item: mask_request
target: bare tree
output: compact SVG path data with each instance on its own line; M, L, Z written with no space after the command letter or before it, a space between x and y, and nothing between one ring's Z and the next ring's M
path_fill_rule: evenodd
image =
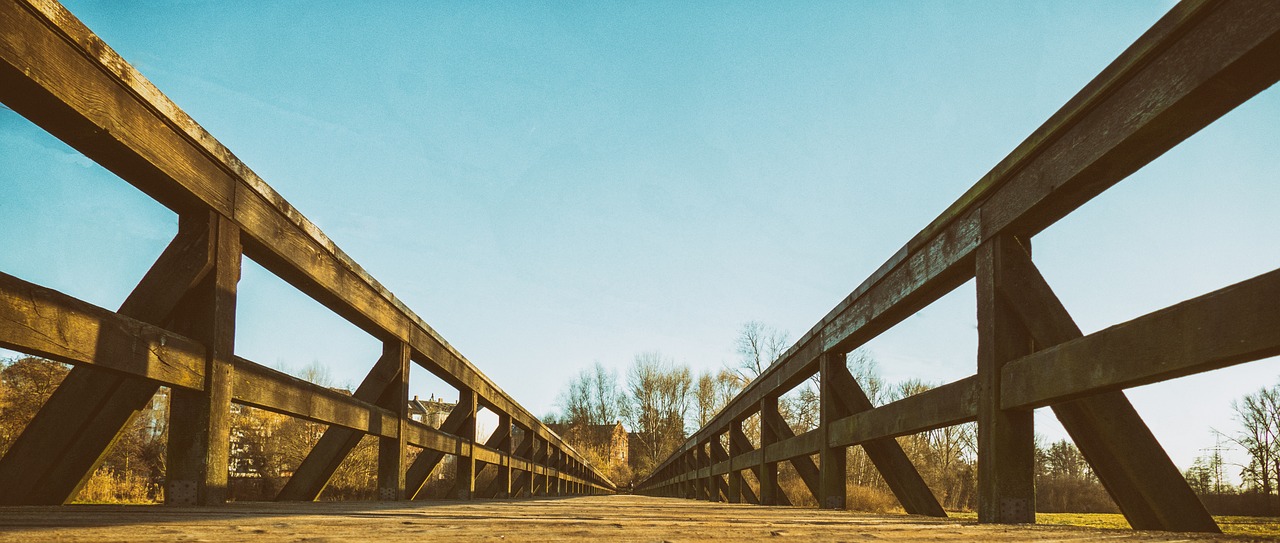
M685 437L685 424L689 409L693 388L692 374L687 366L678 366L657 352L645 352L637 355L628 373L627 384L627 403L625 414L632 431L637 434L639 450L633 450L637 473L647 473L680 445Z
M616 372L605 368L598 360L591 370L591 402L593 414L591 424L610 424L618 422L620 418L623 399L618 383L618 377Z
M742 388L742 381L736 373L727 369L722 369L716 372L704 371L699 374L694 392L694 399L697 417L694 422L697 427L705 426Z
M879 364L868 351L860 348L846 355L846 366L873 405L879 405L884 403L886 389L884 381L880 374Z
M697 420L696 424L700 427L706 425L712 418L716 412L716 384L714 375L707 371L703 371L698 377L695 392L695 402L697 414Z
M549 418L567 425L586 426L612 424L620 421L623 400L615 372L606 368L597 361L592 367L583 370L569 381L557 399L557 404L560 409L558 413Z
M1250 462L1244 466L1241 474L1244 481L1266 496L1271 495L1273 490L1273 479L1280 469L1280 443L1277 438L1280 433L1280 387L1264 387L1231 403L1242 431L1231 440L1242 447L1250 456Z
M789 343L789 335L784 331L776 329L758 321L749 321L743 325L736 343L736 348L740 358L738 367L734 369L744 381L750 382L760 375L786 351Z

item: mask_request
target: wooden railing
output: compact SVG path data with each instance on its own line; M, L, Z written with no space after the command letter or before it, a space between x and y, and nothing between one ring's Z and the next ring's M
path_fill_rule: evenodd
M1280 271L1274 271L1084 337L1031 261L1030 238L1276 81L1280 74L1280 6L1270 1L1184 1L1167 14L1034 133L822 319L789 350L637 486L645 494L776 504L787 501L777 486L777 462L790 461L821 507L844 507L846 447L861 445L908 513L942 516L945 512L893 437L971 421L978 422L978 512L980 522L1034 522L1032 408L1051 407L1132 526L1138 529L1217 531L1218 527L1123 394L1123 389L1280 354ZM845 355L972 278L976 278L979 340L976 375L875 408L846 368ZM820 377L821 421L817 429L795 437L778 412L778 397L817 373ZM761 448L755 449L742 431L743 421L759 414ZM752 470L760 483L758 497L743 484L742 470Z
M278 500L315 500L339 464L365 434L379 437L379 495L385 499L414 498L444 455L457 455L458 497L596 493L614 490L614 485L575 450L510 397L344 253L315 226L54 0L5 0L0 3L0 101L180 215L179 233L118 311L111 311L0 273L0 346L73 364L72 371L0 462L0 504L64 503L75 496L121 430L162 385L172 387L165 498L170 503L212 504L226 500L230 402L234 402L327 424L329 428L285 486ZM236 285L244 255L384 343L384 353L352 396L332 391L234 356ZM407 417L409 363L417 363L459 390L459 403L439 429L423 425ZM481 406L498 415L498 430L484 443L476 443L475 416ZM499 473L489 488L475 488L476 475L490 465ZM408 445L425 448L412 465L405 465Z

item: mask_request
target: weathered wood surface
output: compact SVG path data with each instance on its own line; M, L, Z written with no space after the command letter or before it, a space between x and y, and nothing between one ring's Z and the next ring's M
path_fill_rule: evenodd
M0 273L0 346L71 364L92 364L102 368L154 380L160 383L195 389L204 388L204 345L157 327L84 302L59 292Z
M145 373L154 378L190 378L205 387L205 348L200 346L199 359L184 359L179 372L151 371L158 366L138 358L139 354L154 352L156 361L163 361L167 339L191 343L179 336L159 336L159 348L142 338L133 337L132 352L112 346L129 339L114 332L140 332L138 320L154 326L165 323L192 290L205 281L216 260L217 215L207 214L184 217L179 223L179 232L121 305L123 318L61 294L13 279L7 283L26 292L28 305L11 304L2 319L19 327L14 332L15 341L47 339L44 345L33 345L36 353L45 345L54 345L79 355L62 359L70 363L80 359L100 360L120 371L107 371L90 363L76 365L0 460L0 487L5 488L0 503L58 504L71 500L100 464L110 446L138 412L148 404L160 386L152 379L136 379L130 372ZM99 328L82 318L91 315L101 319ZM39 331L38 337L23 336L20 331ZM159 364L161 370L171 366Z
M1100 541L1239 541L1222 535L1142 532L1058 526L1001 526L919 516L859 514L841 511L721 503L638 496L601 496L589 497L463 502L398 502L235 503L216 509L122 506L0 507L0 542L52 541L87 542L164 542L182 540L319 541L414 541L649 542L661 541L736 542L742 541L807 542L880 541L1000 542L1031 541L1077 542Z
M364 435L359 431L345 426L330 426L324 433L280 491L276 499L287 501L314 501L320 494L342 462L358 444ZM395 394L394 385L403 373L400 355L385 350L353 393L354 399L364 402L386 405Z
M692 444L726 429L729 421L747 418L765 396L789 389L815 372L817 356L832 350L849 352L973 277L974 252L981 243L1008 229L1029 238L1262 90L1280 79L1280 9L1265 1L1181 2L992 170L833 309L774 364L718 414L711 423L689 438Z
M243 231L246 255L343 317L380 339L407 341L414 351L413 359L455 387L474 389L484 400L563 449L573 450L478 370L435 331L345 254L323 233L63 7L49 0L26 0L0 4L0 101L179 214L212 210L232 220ZM592 474L600 482L606 481L598 471Z
M1003 391L1002 404L1007 408L1028 408L1045 406L1093 394L1153 383L1280 354L1280 274L1277 270L1038 352L1008 364L1002 371L1011 386Z
M0 273L0 346L26 352L77 365L89 364L138 377L144 377L163 385L200 390L203 386L205 348L198 342L76 299L61 293ZM395 414L336 390L323 387L241 358L235 358L233 400L238 403L379 436L395 437ZM451 453L455 451L457 437L417 423L409 422L415 427L410 438L413 445Z
M662 492L682 475L676 459L690 447L769 407L766 400L790 389L818 371L818 360L854 349L971 278L978 277L980 346L978 375L884 406L845 417L823 416L824 450L979 419L980 518L992 522L1032 521L1031 407L1052 405L1101 476L1135 526L1160 529L1217 530L1201 506L1183 498L1186 482L1164 467L1166 456L1119 389L1279 354L1276 279L1270 274L1078 340L1036 338L1041 347L1063 343L1033 354L1029 327L1043 326L1004 291L1019 288L1017 275L1005 272L998 249L1034 235L1280 78L1280 9L1259 0L1180 3L998 165L850 294L659 468L639 489ZM772 445L784 436L765 436L766 462L807 451L796 438ZM824 411L832 395L841 392L824 386ZM833 474L828 493L838 494ZM1141 467L1142 458L1156 459Z
M165 502L177 505L212 505L225 503L227 495L235 334L237 285L241 276L242 250L240 229L225 217L207 212L209 235L213 243L213 267L203 280L185 296L171 316L175 329L206 345L203 389L172 388L170 395L165 472ZM106 454L104 446L99 454Z
M1112 390L1052 405L1053 411L1128 521L1135 529L1155 530L1218 532L1219 528L1177 467L1173 463L1122 391ZM1081 337L1082 333L1025 251L1017 247L1009 247L1004 262L1009 271L1003 284L1002 297L1018 316L1035 343L1035 349L1042 350ZM1001 376L1006 387L1018 386Z
M360 400L340 391L320 386L273 369L265 367L237 357L235 361L235 383L233 387L233 398L237 403L295 417L382 437L398 437L396 417L391 411Z
M907 513L935 516L947 516L942 506L896 440L891 437L883 437L861 442L865 452ZM826 435L825 447L840 448L846 445L840 438L848 437L836 429L836 422L854 414L876 412L875 407L849 371L843 355L834 356L828 355L824 365L823 383L828 385L821 400L838 406L823 425ZM907 411L913 415L928 413L925 409ZM942 408L953 410L953 404L943 403ZM844 467L845 460L838 457L837 462ZM844 488L834 490L843 496ZM855 424L854 428L864 427ZM842 472L840 479L845 480Z
M1003 409L1000 402L1003 386L1001 368L1010 361L1033 352L1033 339L1016 313L1004 299L1005 284L1015 272L1007 261L1008 253L1022 250L1023 242L1011 235L1003 235L986 242L980 247L976 259L976 277L978 336L977 385L977 411L978 513L980 522L1013 523L1034 523L1036 508L1034 482L1035 445L1033 411Z
M829 434L831 445L852 445L889 437L896 437L976 420L977 408L977 377L971 376L880 406L873 410L865 411L833 422Z
M770 410L761 412L761 427L767 426L779 440L764 447L765 462L789 461L815 500L820 499L819 486L820 473L810 455L815 454L821 449L825 436L823 431L812 430L797 436L777 410Z

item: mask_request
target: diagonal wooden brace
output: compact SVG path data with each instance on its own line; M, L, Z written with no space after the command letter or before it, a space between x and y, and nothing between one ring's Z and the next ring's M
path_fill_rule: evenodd
M939 517L946 517L945 511L896 440L891 437L867 442L862 445L869 458L907 513ZM845 407L849 414L855 414L875 408L845 364L830 364L832 386L828 389L835 393L835 399Z
M729 493L729 486L725 476L717 475L713 475L712 478L715 488L712 492L718 492L718 496L712 501L728 501ZM717 463L729 460L730 456L723 446L718 438L710 441L711 455L711 460L713 465Z
M409 467L406 474L406 496L410 499L418 499L432 471L444 458L447 454L434 450L423 450ZM439 428L442 432L456 435L467 420L467 414L460 410L454 409L441 424Z
M314 501L321 493L341 463L358 444L365 434L348 428L330 426L277 495L276 501ZM401 358L397 351L386 349L354 393L355 399L381 405L388 403L387 394L399 395L401 390L399 386L402 368ZM408 480L406 488L411 488L412 481Z
M485 446L505 451L510 446L511 434L511 429L509 423L504 429L502 424L500 424L486 440ZM497 488L500 484L500 476L494 478L486 487L477 493L478 497L483 498L489 498L498 497L503 491ZM492 464L477 461L477 467L475 471L475 476L478 480L480 476ZM502 469L502 466L494 466L495 469Z
M513 477L511 483L510 497L514 498L519 496L523 490L528 495L531 473L527 471L519 471L521 472ZM512 452L513 456L528 459L531 457L533 446L533 433L530 431L524 431L520 445ZM501 492L502 481L496 478L485 488L484 496L496 496Z
M155 382L88 365L75 366L0 461L0 504L62 504L72 500L101 463L119 435L138 412L145 408L160 387ZM212 218L202 214L194 214L180 219L178 233L122 305L118 313L155 325L163 325L185 295L203 281L213 268L215 246L210 231Z
M815 501L820 500L819 486L820 482L820 472L817 466L809 456L801 456L788 459L813 496ZM761 424L766 424L779 436L782 441L796 436L784 418L777 411L769 412L761 411Z
M1100 394L1052 406L1054 412L1134 529L1179 531L1220 532L1219 528L1121 390ZM1037 351L1081 337L1082 333L1025 251L1017 247L1009 247L1003 258L1010 270L1000 294L1019 316L1034 340Z
M751 443L749 439L742 430L740 426L735 425L731 427L729 434L732 446L743 454L753 451L754 447ZM759 499L744 480L740 488L743 499L748 503L755 504L759 504ZM760 468L757 463L749 468L756 477L758 482L760 475ZM779 494L779 505L790 505L784 494Z

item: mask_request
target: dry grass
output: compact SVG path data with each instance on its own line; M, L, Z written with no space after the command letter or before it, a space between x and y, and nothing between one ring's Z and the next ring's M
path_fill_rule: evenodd
M160 489L150 483L140 474L129 472L120 473L106 468L99 468L89 479L76 497L73 503L120 504L136 504L157 503L163 500Z
M1036 524L1080 526L1092 528L1128 530L1130 526L1122 514L1096 513L1036 513ZM1213 516L1226 535L1262 538L1280 538L1280 517L1222 516ZM947 512L951 518L976 521L978 515L973 512Z
M880 513L897 513L903 511L897 500L892 494L879 489L857 485L849 483L847 487L847 494L846 509L853 511Z
M1280 538L1280 518L1276 517L1223 516L1214 516L1215 519L1225 534L1254 537Z

